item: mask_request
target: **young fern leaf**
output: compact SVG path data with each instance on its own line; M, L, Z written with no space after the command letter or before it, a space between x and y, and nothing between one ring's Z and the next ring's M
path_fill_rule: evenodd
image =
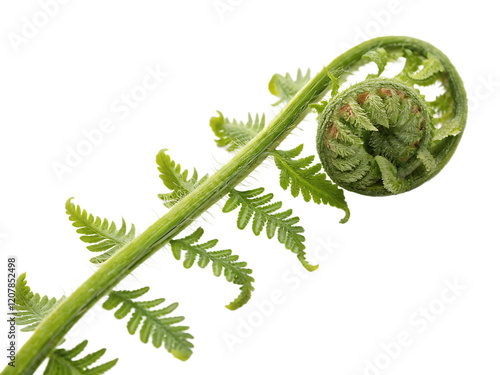
M402 49L401 54L405 59L405 64L402 70L397 74L396 74L394 78L406 83L410 85L414 85L409 76L410 75L415 73L423 63L422 58L408 49Z
M135 334L142 322L140 333L140 340L146 344L151 336L153 345L158 348L163 344L165 348L177 358L183 361L187 360L191 356L193 344L187 340L194 338L191 334L184 332L190 327L174 325L184 320L184 317L163 317L177 309L178 303L174 303L166 307L155 310L151 309L163 303L166 299L162 298L149 301L135 301L135 299L142 296L149 291L149 287L145 287L134 291L112 291L103 305L103 309L111 310L121 305L114 314L117 319L125 318L133 309L134 311L127 325L127 329L131 335Z
M56 305L64 299L63 296L59 301L54 298L49 299L46 295L42 297L37 293L33 293L27 284L25 272L17 278L15 288L15 310L17 311L16 320L16 325L21 326L25 325L25 327L20 330L24 332L34 331L43 319L52 312Z
M288 72L285 76L279 74L275 74L271 79L269 83L269 91L280 99L280 100L272 105L275 106L280 104L289 102L295 95L310 79L310 70L309 68L304 76L299 68L296 80L294 80Z
M324 173L320 173L322 167L320 163L312 165L314 156L297 159L303 148L303 144L289 151L273 151L271 154L274 158L277 167L280 171L280 185L285 190L290 189L292 196L297 197L301 192L305 201L308 202L312 199L315 203L319 204L323 203L344 210L345 216L341 221L342 224L348 221L350 213L347 203L346 203L343 190L329 180Z
M158 197L163 201L165 206L169 208L173 206L185 196L191 192L208 178L208 174L204 176L198 181L198 172L194 168L192 178L188 178L189 171L187 170L182 171L180 165L175 163L168 154L165 153L166 149L163 149L158 152L156 159L161 178L167 188L171 190L171 192L166 194L158 194Z
M215 141L219 147L227 147L227 151L233 151L241 147L247 143L259 133L265 126L265 115L262 115L260 119L258 113L253 120L249 113L247 123L237 122L234 118L231 122L228 118L225 118L220 111L218 111L219 115L218 117L212 117L210 121L210 126L215 134L218 138Z
M212 240L202 244L197 244L204 232L200 226L194 233L184 238L172 240L170 243L173 255L179 261L181 257L181 251L185 250L184 268L191 268L198 258L198 267L205 268L211 261L214 275L218 277L224 270L224 276L228 281L240 286L241 293L238 297L226 306L229 310L235 310L248 302L254 289L253 285L254 279L251 275L252 270L246 268L247 262L238 261L239 255L232 254L232 250L206 251L212 248L217 244L218 240Z
M103 219L88 213L84 208L83 210L78 206L72 203L72 197L66 203L66 211L73 226L77 228L76 232L81 234L80 238L83 242L88 243L87 249L92 252L104 252L98 256L91 258L90 262L97 264L103 263L107 260L117 251L129 242L135 238L135 226L132 224L129 232L127 233L126 222L122 219L122 224L119 230L113 221L109 222L107 219Z
M237 224L239 229L244 229L253 217L252 228L254 234L258 236L266 225L266 234L269 239L273 238L278 231L278 241L286 246L285 247L295 253L303 266L309 271L314 271L319 266L313 266L306 261L305 246L304 244L305 238L301 233L305 230L300 226L295 225L299 222L299 217L291 217L292 213L291 209L281 212L277 212L282 206L281 202L272 202L273 194L264 194L264 188L258 188L247 191L239 191L235 189L231 190L227 201L223 208L223 212L230 212L240 207Z
M89 341L85 340L70 350L62 349L58 349L52 352L49 356L49 361L43 375L75 375L79 374L92 375L102 375L116 365L118 359L116 359L94 367L89 367L92 365L103 356L107 349L102 349L96 352L87 355L79 359L73 359L76 357L84 350Z
M384 70L386 66L388 61L387 54L386 50L382 48L378 48L374 50L372 50L364 54L363 57L364 58L376 64L378 69L378 73L374 75L369 75L370 79L372 77L378 77Z
M430 85L436 82L439 73L444 72L444 68L442 64L438 58L432 54L428 54L427 58L423 62L423 67L418 71L410 73L406 73L411 82L416 83L423 86Z

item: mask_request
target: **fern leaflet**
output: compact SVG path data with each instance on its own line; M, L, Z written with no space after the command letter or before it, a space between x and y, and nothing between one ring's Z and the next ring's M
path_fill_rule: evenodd
M110 223L107 219L103 219L96 217L72 203L72 197L66 203L66 211L73 226L77 228L76 232L82 235L80 238L83 242L88 243L87 249L92 252L105 252L98 256L91 258L90 261L95 264L99 264L104 262L108 259L117 251L131 241L135 236L135 226L132 224L129 232L127 233L126 222L122 219L122 224L120 230L112 220Z
M269 91L280 99L279 101L273 104L274 106L278 105L283 102L286 103L290 101L295 95L310 79L310 68L304 76L299 68L296 80L294 80L288 72L285 76L279 74L275 74L271 79L269 83Z
M241 147L246 144L258 134L265 126L265 115L261 115L260 120L258 113L253 120L252 117L249 113L247 123L239 122L234 119L231 122L228 118L224 118L223 114L218 111L219 115L218 117L212 117L210 121L210 127L218 138L215 141L219 147L227 147L227 151L233 151Z
M150 309L163 303L166 299L162 298L149 301L135 301L135 299L142 296L149 291L149 287L145 287L134 291L112 291L103 305L103 309L111 310L121 305L114 314L117 319L125 318L133 309L134 311L127 325L128 332L133 335L142 323L140 331L140 340L146 344L151 336L153 345L158 348L163 344L165 348L177 358L184 361L191 357L193 344L187 340L194 338L191 334L184 332L190 327L174 325L184 320L184 317L163 317L177 309L178 303L174 303L166 307L156 310Z
M36 328L45 317L51 313L57 304L65 298L63 296L58 302L55 297L50 299L46 296L41 297L38 293L33 293L27 284L25 272L17 278L15 288L15 308L17 312L16 319L16 324L20 326L26 325L27 327L22 328L21 331L25 332L34 331Z
M160 173L160 177L167 188L171 190L171 192L166 194L159 194L158 197L163 201L165 206L169 208L173 206L185 196L191 192L208 178L208 175L203 176L198 182L198 174L195 168L193 171L192 177L188 178L189 171L187 170L182 171L180 165L175 163L168 154L165 153L166 149L162 149L157 155L156 160Z
M249 223L253 216L252 229L254 234L258 236L266 225L266 233L269 239L273 238L277 230L278 234L277 237L280 243L297 255L301 263L307 270L311 271L315 270L319 266L313 266L306 261L305 247L304 243L305 239L301 233L305 230L300 226L295 225L299 222L299 217L291 217L292 213L291 209L281 212L277 212L282 206L281 202L272 202L273 194L268 194L262 195L264 192L264 188L258 188L247 191L239 191L235 189L231 190L227 201L223 208L223 212L230 212L240 207L237 223L238 229L244 229Z
M90 368L93 364L103 356L107 349L102 349L96 352L87 355L79 359L73 359L76 357L84 350L89 341L85 340L70 350L62 349L58 349L52 352L49 356L49 361L43 375L77 375L81 374L90 375L102 375L117 364L118 358L98 366Z
M224 275L228 281L240 286L241 293L238 297L226 306L229 310L235 310L248 302L254 289L252 283L255 279L251 276L252 270L246 268L247 262L238 261L239 257L233 254L231 250L207 251L212 248L217 244L218 240L212 240L202 244L197 243L201 238L204 232L202 228L198 228L194 233L184 238L170 241L171 248L174 256L177 260L180 260L182 250L186 251L184 263L184 268L191 268L197 259L199 267L204 268L211 262L214 275L218 277L224 270Z
M405 58L405 64L401 72L394 77L403 81L410 81L409 76L414 73L419 69L419 66L423 64L423 60L416 54L412 51L408 49L403 49L403 55Z
M416 83L423 86L433 84L436 80L439 73L444 72L444 68L439 59L435 56L429 53L426 60L424 58L422 69L415 72L409 73L407 75L411 82Z
M345 199L343 190L329 180L324 173L320 173L322 167L320 163L312 165L314 159L313 155L308 157L297 159L303 148L303 144L289 151L273 151L272 153L277 167L280 171L280 185L285 190L290 189L292 196L297 197L301 192L305 201L308 202L312 199L315 203L319 204L324 203L344 210L346 216L340 221L344 223L349 219L350 213Z
M382 48L378 48L374 50L372 50L364 54L363 57L370 61L375 63L377 65L378 69L378 73L375 75L369 75L369 77L377 77L381 75L381 74L384 70L386 66L388 61L387 54L386 50Z

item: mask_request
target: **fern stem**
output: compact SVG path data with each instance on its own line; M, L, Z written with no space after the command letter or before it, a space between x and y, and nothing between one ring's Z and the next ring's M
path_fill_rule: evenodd
M7 366L1 374L7 375L20 374L33 374L43 361L75 323L100 299L144 261L160 249L245 178L249 175L310 111L309 105L316 102L324 96L333 83L328 73L338 78L349 68L361 60L364 54L378 47L404 47L420 53L430 51L434 54L442 56L441 52L427 43L412 38L391 36L372 39L357 46L338 57L304 86L270 123L267 127L238 152L228 163L175 205L162 217L145 231L126 245L98 268L95 273L58 306L40 325L17 354L15 367ZM465 103L459 101L457 111L466 111ZM462 81L452 79L452 87ZM456 73L452 68L450 75Z

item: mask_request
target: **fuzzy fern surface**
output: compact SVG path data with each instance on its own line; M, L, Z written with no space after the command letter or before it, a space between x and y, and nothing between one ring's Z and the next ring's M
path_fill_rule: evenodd
M27 284L26 273L22 273L17 279L15 288L16 292L15 304L15 308L17 312L16 321L16 325L21 326L27 326L20 330L24 332L34 331L43 319L51 313L58 303L62 301L65 298L63 296L59 301L55 298L50 298L46 296L41 297L38 293L34 293Z
M68 350L64 349L57 349L50 354L48 364L43 375L99 375L103 374L115 366L118 360L116 359L94 367L90 367L104 355L107 349L102 349L93 353L88 354L79 359L74 359L83 352L89 342L85 340L73 348Z
M124 219L119 230L113 221L110 222L106 219L102 219L97 216L95 217L84 209L72 203L72 197L66 203L66 211L74 227L78 228L76 232L81 234L80 238L83 242L88 243L87 249L92 252L103 252L99 255L90 259L91 263L98 264L102 263L107 260L118 250L133 239L135 236L135 226L132 224L128 234L126 224Z
M184 361L188 359L192 354L192 349L193 345L189 340L193 338L191 334L185 331L190 327L176 325L184 320L184 317L164 317L177 309L178 303L174 303L160 309L152 310L152 308L156 307L165 302L164 298L147 301L135 301L149 291L149 286L140 289L131 291L112 291L103 305L103 309L110 310L119 307L114 314L117 319L124 319L133 309L133 312L127 325L128 332L132 335L141 327L139 336L142 343L147 343L151 337L153 346L158 348L162 345L177 358Z
M170 243L173 255L178 260L180 260L182 251L185 251L184 268L191 268L196 261L200 268L204 268L211 262L214 275L218 277L224 270L224 276L228 281L240 286L240 295L225 307L231 310L239 308L248 302L254 289L253 285L254 279L251 275L252 270L246 268L247 263L239 260L239 256L232 253L232 250L206 251L216 246L218 240L213 240L200 244L198 244L204 232L202 228L199 228L190 235L181 239L172 240Z

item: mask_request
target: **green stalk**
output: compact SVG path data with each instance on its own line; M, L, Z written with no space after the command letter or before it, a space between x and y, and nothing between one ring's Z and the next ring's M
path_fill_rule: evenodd
M24 374L32 374L71 328L94 304L137 267L166 244L249 175L280 143L309 112L309 104L315 103L323 97L331 85L331 80L327 72L338 78L350 67L354 66L366 52L377 47L398 47L403 46L418 52L431 51L435 54L444 55L427 43L412 38L402 37L382 37L365 42L339 56L309 82L282 110L263 131L237 153L230 161L172 208L161 218L100 266L93 275L60 304L49 316L44 319L16 356L16 367L7 366L1 374L5 375ZM456 110L461 111L460 104Z

